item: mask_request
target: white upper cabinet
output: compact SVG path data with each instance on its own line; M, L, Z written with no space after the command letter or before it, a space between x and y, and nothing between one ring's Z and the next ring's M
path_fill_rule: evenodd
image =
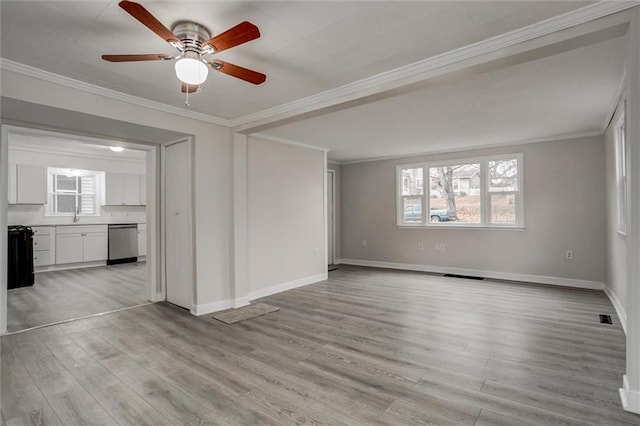
M46 185L46 169L44 166L23 164L12 164L9 169L9 186L8 191L10 204L45 204L47 200Z
M17 164L13 163L9 163L8 178L8 204L17 204Z
M107 172L105 184L105 205L129 205L134 206L141 205L145 205L146 200L141 195L142 186L141 181L144 177L140 175L116 173Z

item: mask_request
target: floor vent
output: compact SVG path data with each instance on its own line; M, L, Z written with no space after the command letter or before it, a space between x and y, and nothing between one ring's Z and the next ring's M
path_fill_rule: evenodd
M610 315L602 314L599 315L600 319L600 323L605 324L612 324L612 320Z
M484 280L484 277L472 276L465 275L449 274L444 274L443 276L445 277L458 278L476 280Z

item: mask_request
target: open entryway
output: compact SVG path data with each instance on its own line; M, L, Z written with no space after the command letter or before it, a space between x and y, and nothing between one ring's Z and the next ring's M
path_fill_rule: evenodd
M327 237L327 261L329 269L331 269L335 262L335 188L335 174L333 170L327 170L327 229L328 234Z

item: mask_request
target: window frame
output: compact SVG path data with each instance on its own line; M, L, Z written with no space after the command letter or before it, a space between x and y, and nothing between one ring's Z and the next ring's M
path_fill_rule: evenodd
M524 156L522 152L486 156L448 159L440 161L431 161L397 164L396 169L396 226L400 228L464 229L503 229L520 230L525 228L524 207L524 192L523 181L524 169L523 162ZM429 219L431 186L429 172L429 168L442 167L468 164L480 164L480 206L481 218L479 223L461 223L456 221L448 222L431 222ZM489 184L488 167L489 161L513 160L517 160L517 185L518 191L490 191ZM491 223L491 194L514 194L516 199L515 224ZM402 192L404 183L402 173L404 169L423 168L423 183L428 177L429 185L423 184L423 194L403 196ZM421 197L422 219L421 223L403 223L404 199Z
M70 169L55 167L47 167L47 198L49 206L46 210L46 216L57 217L69 217L74 216L93 217L100 216L101 183L103 179L104 172L87 170ZM82 193L77 191L79 191L77 178L82 177L92 176L94 180L93 203L93 213L56 212L56 208L57 202L56 197L59 195L74 195L78 204L79 198L81 203ZM70 174L76 178L76 190L56 191L56 175L62 175L69 176Z
M628 222L628 200L629 196L628 192L627 157L626 106L626 101L622 99L612 120L614 132L615 179L616 215L616 229L617 233L623 236L627 236Z

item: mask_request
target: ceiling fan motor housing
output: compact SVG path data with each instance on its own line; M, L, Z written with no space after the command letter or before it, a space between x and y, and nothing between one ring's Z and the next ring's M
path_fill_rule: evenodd
M182 41L183 45L182 51L185 57L193 57L194 52L200 60L203 54L213 53L213 47L208 44L203 50L202 44L211 38L211 32L205 27L192 21L179 21L172 28L172 32Z

